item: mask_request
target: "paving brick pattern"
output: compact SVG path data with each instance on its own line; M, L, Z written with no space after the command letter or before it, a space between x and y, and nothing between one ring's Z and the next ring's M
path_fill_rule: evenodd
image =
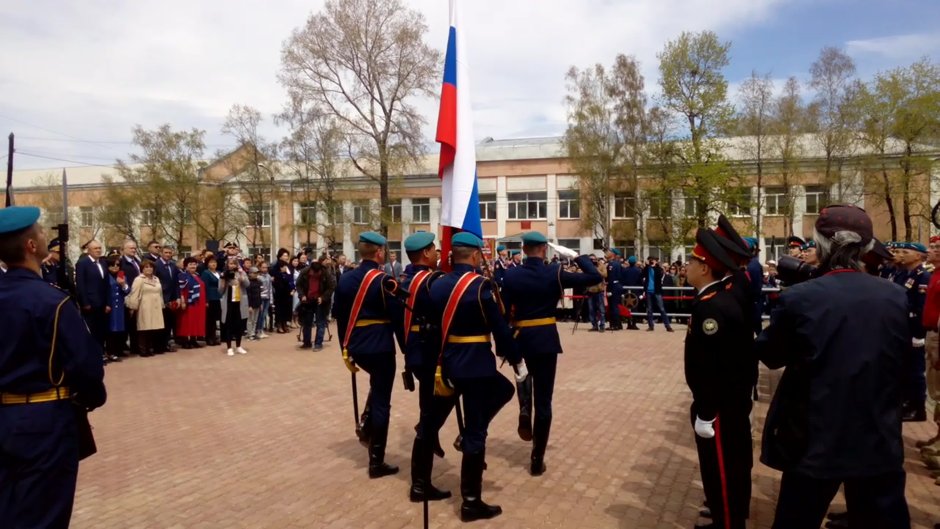
M417 397L398 386L394 392L387 461L402 466L401 474L372 481L366 476L367 454L354 438L349 374L340 360L335 338L322 352L298 351L294 335L276 335L259 342L245 342L250 354L227 358L219 348L192 349L150 358L132 358L107 368L108 404L91 415L100 452L81 464L72 528L84 529L123 528L195 529L238 528L351 528L372 529L421 528L422 507L407 501L410 451L417 414ZM690 398L682 373L683 327L677 333L632 331L599 334L561 324L564 348L557 379L553 430L546 461L549 471L539 479L527 475L529 448L515 433L516 401L501 412L490 429L483 499L503 506L502 517L469 525L492 528L691 528L703 497L688 414ZM458 527L460 455L449 445L457 429L452 417L442 432L447 457L435 461L434 484L455 492L454 499L431 504L431 528ZM940 518L940 490L909 447L907 495L916 527L929 527ZM751 528L770 528L780 474L759 464L755 464ZM756 430L759 434L774 376L763 373L763 401L756 406ZM930 435L930 428L925 423L905 426L905 444ZM365 398L366 379L360 375L361 400Z

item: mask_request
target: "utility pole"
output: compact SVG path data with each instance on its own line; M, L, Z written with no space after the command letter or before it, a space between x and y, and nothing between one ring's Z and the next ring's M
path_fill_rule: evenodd
M5 205L7 207L14 205L12 182L14 147L14 135L11 131L9 135L8 160L7 167L6 192Z

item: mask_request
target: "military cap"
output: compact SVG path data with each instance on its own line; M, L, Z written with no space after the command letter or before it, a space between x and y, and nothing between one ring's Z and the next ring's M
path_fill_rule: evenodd
M532 231L526 233L521 236L522 241L524 245L534 246L535 245L547 244L548 241L544 235L536 231Z
M830 205L821 210L815 224L816 231L828 238L832 238L840 231L852 231L861 237L860 245L867 245L873 238L873 227L871 219L864 209L851 205Z
M797 247L801 248L806 243L803 239L797 236L790 236L787 240L787 247Z
M16 232L28 228L37 222L40 216L40 212L39 208L31 206L10 206L0 210L0 235L4 235Z
M466 247L482 249L483 247L483 241L471 232L460 232L453 235L451 241L452 247Z
M506 250L506 247L503 245L501 244L497 246L496 249L497 252L501 252Z
M806 250L810 248L816 248L816 242L813 240L807 240L801 249L805 251Z
M751 259L751 251L747 244L734 228L730 221L723 215L719 215L718 224L714 232L719 236L738 248L740 251L733 251L740 266L745 264ZM721 243L726 249L731 250L731 246L725 243Z
M224 245L224 248L228 249L229 248L238 248L238 245L234 242L229 242Z
M931 236L929 240L929 243L933 244L934 243L940 242L940 235L933 235L935 236Z
M917 242L901 242L894 244L896 248L916 251L922 253L927 253L927 247L921 243Z
M752 250L758 248L759 246L758 239L754 237L744 237L744 240Z
M738 265L735 259L730 256L725 246L721 242L722 237L715 232L704 228L699 228L696 234L696 244L692 251L691 256L702 261L715 271L721 273L737 268Z
M637 260L636 256L634 255L630 255L627 260L629 264L636 264Z
M54 238L49 242L47 246L47 250L51 252L59 252L61 244L59 239L58 238Z
M876 239L875 238L873 248L865 255L872 255L882 259L886 259L888 260L893 259L893 255L888 250L885 245Z
M620 250L616 249L611 249L611 251L614 255L621 256L622 256L622 254Z
M372 231L368 231L360 234L358 241L361 243L367 243L376 245L381 246L385 246L387 242L386 238L380 234Z
M513 249L515 250L510 250L510 252L509 252L511 256L514 256L520 253L520 250Z
M413 252L421 250L430 246L434 242L435 236L432 232L419 231L407 237L404 243L405 252Z

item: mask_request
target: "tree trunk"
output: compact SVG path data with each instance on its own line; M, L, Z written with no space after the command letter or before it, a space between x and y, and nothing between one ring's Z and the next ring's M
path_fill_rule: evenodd
M388 234L388 226L384 214L388 207L389 201L388 191L389 173L388 151L385 143L381 142L378 144L380 164L379 184L380 196L380 222L379 231L386 238Z
M883 164L882 165L883 191L887 210L889 215L891 230L891 236L892 240L897 240L897 222L894 202L891 193L889 176Z
M911 213L911 199L910 195L911 177L911 166L912 148L910 143L907 143L905 151L905 157L902 161L903 172L902 185L903 217L905 232L905 241L912 241L913 231Z

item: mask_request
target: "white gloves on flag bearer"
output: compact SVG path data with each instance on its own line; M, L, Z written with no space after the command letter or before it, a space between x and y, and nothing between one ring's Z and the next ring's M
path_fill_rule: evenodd
M715 419L706 421L697 416L696 415L694 426L695 433L700 437L707 439L712 439L715 435L714 425Z
M519 363L512 366L515 376L516 381L520 383L524 381L527 377L529 373L524 359L519 361Z
M912 338L912 346L915 347L925 347L925 339L923 338Z

